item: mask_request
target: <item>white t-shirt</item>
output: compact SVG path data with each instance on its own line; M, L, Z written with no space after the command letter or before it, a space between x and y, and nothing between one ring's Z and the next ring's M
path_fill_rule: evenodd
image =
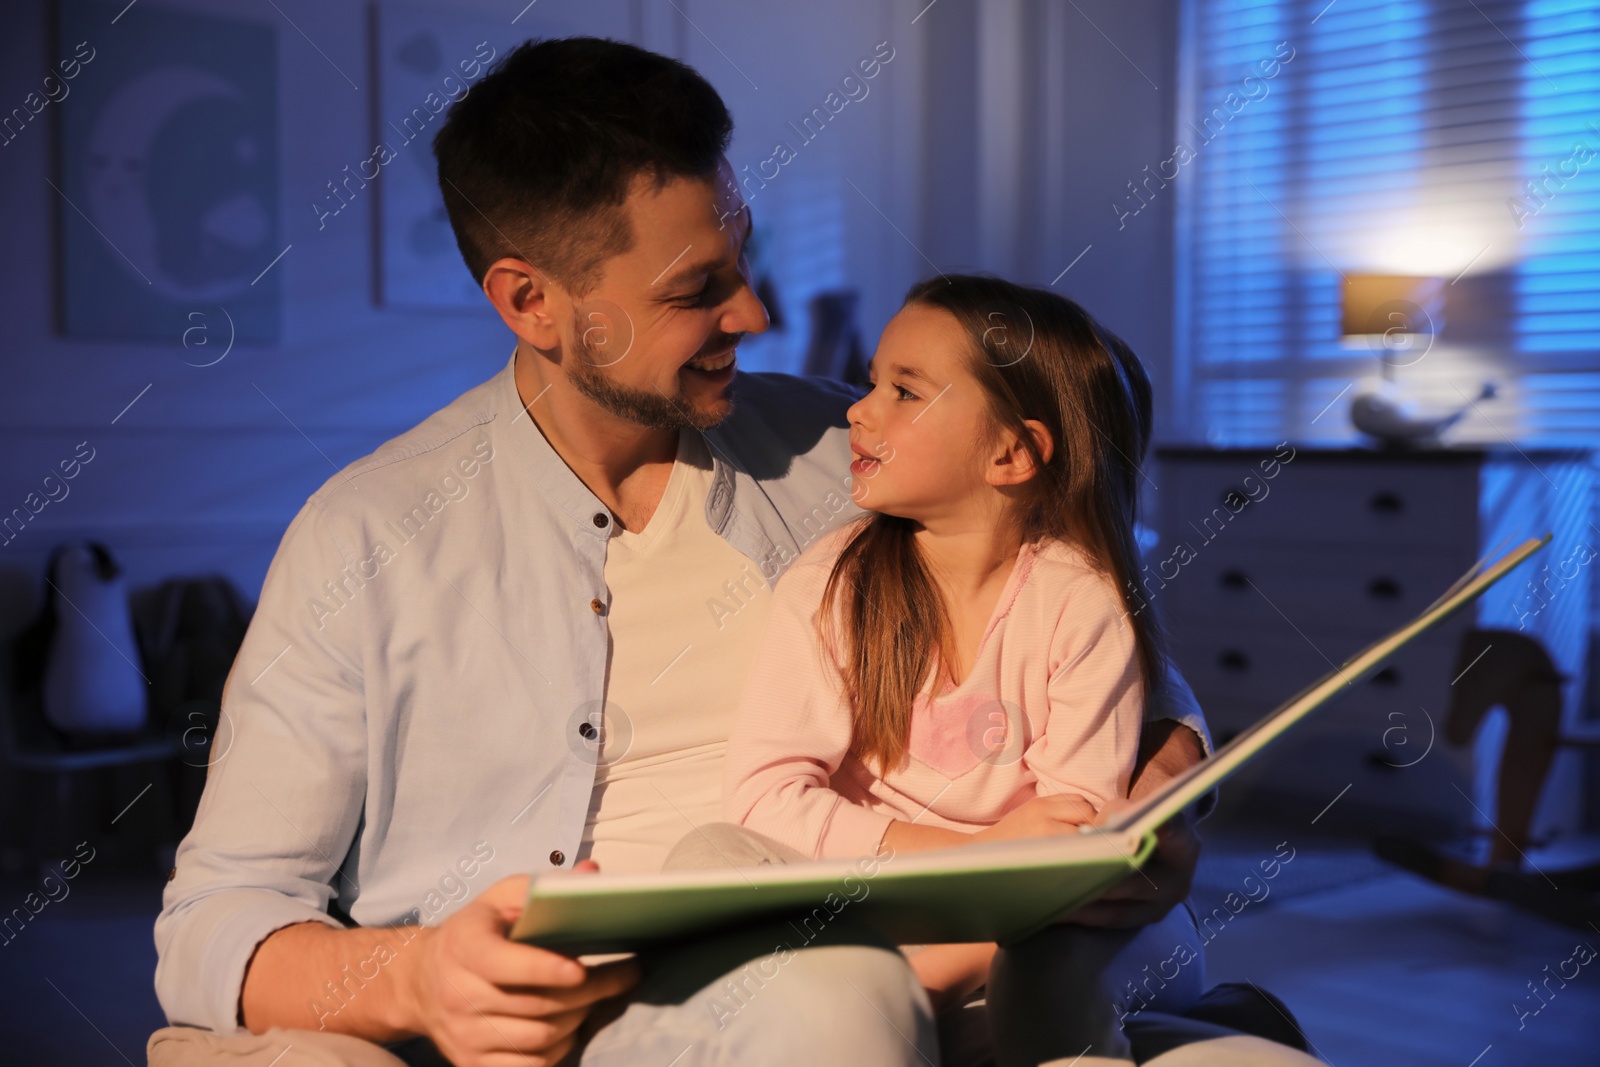
M579 858L591 858L610 873L654 873L673 844L696 825L722 820L723 759L740 692L766 626L772 594L755 563L710 529L705 516L706 497L713 478L709 446L700 431L682 430L674 464L662 500L642 531L617 530L608 542L604 575L610 595L607 619L611 641L603 720L595 722L596 778Z

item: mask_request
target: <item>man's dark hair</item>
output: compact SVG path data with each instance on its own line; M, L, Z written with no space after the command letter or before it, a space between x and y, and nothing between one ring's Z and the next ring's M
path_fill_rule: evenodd
M630 249L634 240L622 208L635 178L643 176L659 187L676 178L712 178L731 137L732 119L719 94L701 75L681 62L625 43L592 37L527 41L513 50L452 106L433 143L444 202L462 257L480 284L491 264L507 255L527 260L579 296L597 285L605 260Z

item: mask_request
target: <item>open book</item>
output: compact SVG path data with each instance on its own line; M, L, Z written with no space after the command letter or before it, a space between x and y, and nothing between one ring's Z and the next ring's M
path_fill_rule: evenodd
M1155 848L1157 828L1218 784L1341 691L1370 675L1410 641L1466 606L1551 539L1529 539L1495 562L1480 561L1416 619L1352 656L1343 666L1316 681L1203 761L1104 823L1077 834L979 844L939 850L733 869L685 870L650 875L556 872L535 877L511 937L571 954L627 952L749 922L786 919L810 929L842 912L877 929L892 943L1009 941L1031 933L1096 896L1141 866Z

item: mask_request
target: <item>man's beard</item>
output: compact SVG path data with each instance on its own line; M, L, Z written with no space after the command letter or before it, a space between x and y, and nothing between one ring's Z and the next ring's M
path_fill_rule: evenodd
M715 412L699 411L681 391L668 396L654 391L629 388L616 382L600 368L605 362L597 348L591 347L585 342L582 329L575 324L573 345L568 377L578 391L607 412L619 418L658 430L674 430L689 428L705 431L721 423L732 413L734 404L732 390L725 394L725 409ZM712 351L725 350L737 344L742 335L724 337L728 343Z

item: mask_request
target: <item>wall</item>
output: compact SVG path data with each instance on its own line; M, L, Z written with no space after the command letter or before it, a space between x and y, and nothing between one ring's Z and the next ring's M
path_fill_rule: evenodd
M796 369L805 332L805 300L819 288L860 287L863 339L869 351L909 283L935 270L984 269L1057 289L1082 301L1135 346L1160 380L1170 346L1170 212L1159 202L1119 231L1110 203L1146 162L1165 157L1173 98L1174 5L1030 0L782 4L708 0L539 0L516 16L527 33L589 32L625 38L687 59L722 91L738 121L732 163L757 168L782 139L797 151L750 199L758 221L772 229L771 255L790 326L785 336L750 344L746 366ZM154 344L63 338L55 328L57 216L72 209L53 188L52 119L0 149L0 194L8 254L0 300L0 511L15 506L84 441L96 458L16 539L0 548L0 627L11 628L31 613L46 553L61 540L94 537L111 544L137 585L176 573L225 572L253 598L279 536L299 506L329 475L499 369L513 341L492 311L428 312L380 307L374 301L372 207L357 203L321 228L309 205L345 165L369 155L372 123L371 10L356 0L280 0L277 10L244 0L162 5L238 17L277 28L283 257L274 267L286 295L279 343L237 346L209 368L179 336ZM0 100L21 101L54 63L50 7L40 0L9 6L0 38ZM895 53L863 98L848 105L807 143L793 127L883 41ZM507 4L480 0L450 6L465 17L511 18ZM117 47L111 24L96 47Z
M924 144L924 172L932 176L922 222L928 249L943 269L987 269L1073 298L1129 343L1145 365L1155 389L1157 441L1173 436L1176 382L1173 373L1174 210L1182 177L1132 217L1121 217L1113 205L1126 200L1130 184L1171 154L1178 90L1178 3L1165 0L1125 3L1085 0L1066 5L1045 0L940 0L944 20L930 28L928 98L968 99L940 83L952 70L973 70L972 110L978 133L965 139L931 120ZM1142 485L1145 517L1159 509L1159 493L1148 477Z

